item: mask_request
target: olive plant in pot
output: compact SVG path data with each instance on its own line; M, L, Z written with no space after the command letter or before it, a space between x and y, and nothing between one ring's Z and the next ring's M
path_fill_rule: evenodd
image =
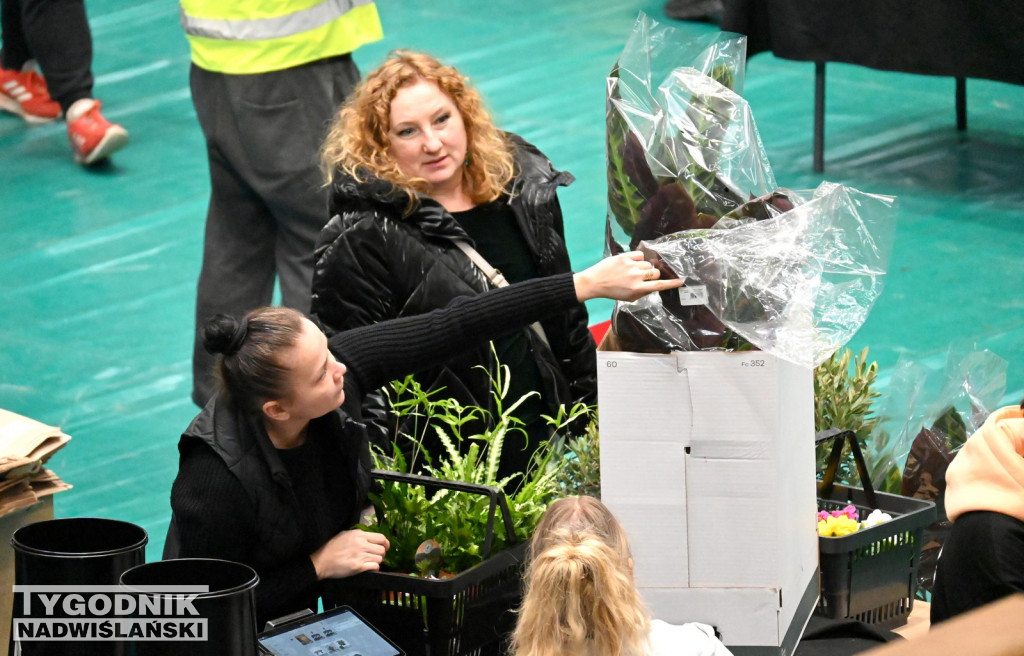
M571 496L575 495L590 496L600 499L601 494L600 471L600 445L596 412L590 410L585 430L581 434L552 440L549 446L552 452L551 457L546 459L547 467L555 471L555 479L562 496Z
M862 448L869 446L868 438L874 430L879 420L873 413L873 403L881 395L875 389L878 367L876 362L867 363L868 348L864 348L855 357L850 349L842 349L820 364L814 371L815 429L818 433L833 428L845 431L852 431ZM835 479L838 483L858 485L860 481L852 455L847 444L844 448ZM818 472L823 472L831 447L830 442L817 445L816 459ZM866 451L864 456L870 463L872 456Z

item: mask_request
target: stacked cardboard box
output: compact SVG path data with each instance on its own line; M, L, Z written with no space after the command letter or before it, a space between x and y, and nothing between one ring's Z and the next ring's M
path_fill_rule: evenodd
M58 428L0 408L0 656L6 655L8 651L13 598L11 591L15 582L14 555L11 538L17 529L28 524L53 518L52 495L71 487L43 465L72 438Z
M35 503L41 498L71 488L51 471L42 466L57 452L72 439L60 429L4 409L0 409L0 516Z
M633 550L636 580L655 617L674 623L697 621L714 625L736 656L760 654L791 655L818 599L813 387L812 371L761 352L677 352L663 355L603 351L598 353L602 498L626 527Z

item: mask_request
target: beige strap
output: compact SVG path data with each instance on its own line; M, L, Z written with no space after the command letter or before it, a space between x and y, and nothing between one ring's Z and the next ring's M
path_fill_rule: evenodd
M484 274L487 279L496 287L505 287L509 284L501 272L493 267L470 245L466 242L461 240L454 240L456 245L463 251Z
M490 265L485 258L468 243L461 240L453 240L454 242L484 274L487 279L497 288L508 286L509 284L501 272ZM541 340L550 347L546 334L542 326L539 322L535 322L529 326Z

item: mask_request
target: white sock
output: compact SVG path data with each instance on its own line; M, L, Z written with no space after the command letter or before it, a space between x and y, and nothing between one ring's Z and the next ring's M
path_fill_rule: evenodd
M69 108L67 112L66 119L67 122L73 122L93 107L97 101L91 98L84 98L74 102Z

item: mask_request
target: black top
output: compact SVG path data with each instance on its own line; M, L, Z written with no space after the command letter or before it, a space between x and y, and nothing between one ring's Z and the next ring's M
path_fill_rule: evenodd
M329 471L323 465L329 458L327 442L332 436L321 430L315 430L311 428L305 441L300 447L277 450L292 483L293 490L301 508L300 522L306 530L304 548L311 554L338 532L333 528L343 524L357 512L354 490L348 477L336 477L337 472ZM334 483L329 488L328 481Z
M525 239L517 223L515 214L506 202L481 204L469 210L450 213L475 243L477 252L510 283L525 281L537 277L537 269L533 262ZM503 404L507 407L532 391L543 390L543 385L526 333L520 332L494 341L497 362L509 366L509 388ZM538 421L544 407L540 397L535 393L517 409L516 416L528 425ZM512 452L517 445L510 441L507 448L503 449L501 477L525 470Z
M510 283L525 281L538 276L537 268L532 260L527 243L517 223L515 215L510 206L505 202L481 204L471 209L460 212L450 212L475 243L477 251L495 268L499 270Z
M463 349L470 348L577 305L572 273L536 279L478 296L458 298L445 308L334 334L328 341L333 354L346 365L346 401L343 409L312 421L305 446L287 451L274 450L260 422L240 412L217 394L181 436L179 471L170 494L174 521L167 542L176 547L164 557L218 558L247 564L257 570L261 580L256 590L258 623L304 608L315 609L320 589L310 555L332 536L353 526L358 510L366 506L365 492L352 482L358 471L356 461L367 457L365 440L355 445L345 427L353 424L346 413L358 413L363 394L420 367L444 360ZM297 530L267 531L268 525L283 521L278 512L267 509L292 508L297 499L299 507L286 523L297 525ZM268 558L268 553L289 553L287 558ZM283 466L283 475L274 474L275 461Z

